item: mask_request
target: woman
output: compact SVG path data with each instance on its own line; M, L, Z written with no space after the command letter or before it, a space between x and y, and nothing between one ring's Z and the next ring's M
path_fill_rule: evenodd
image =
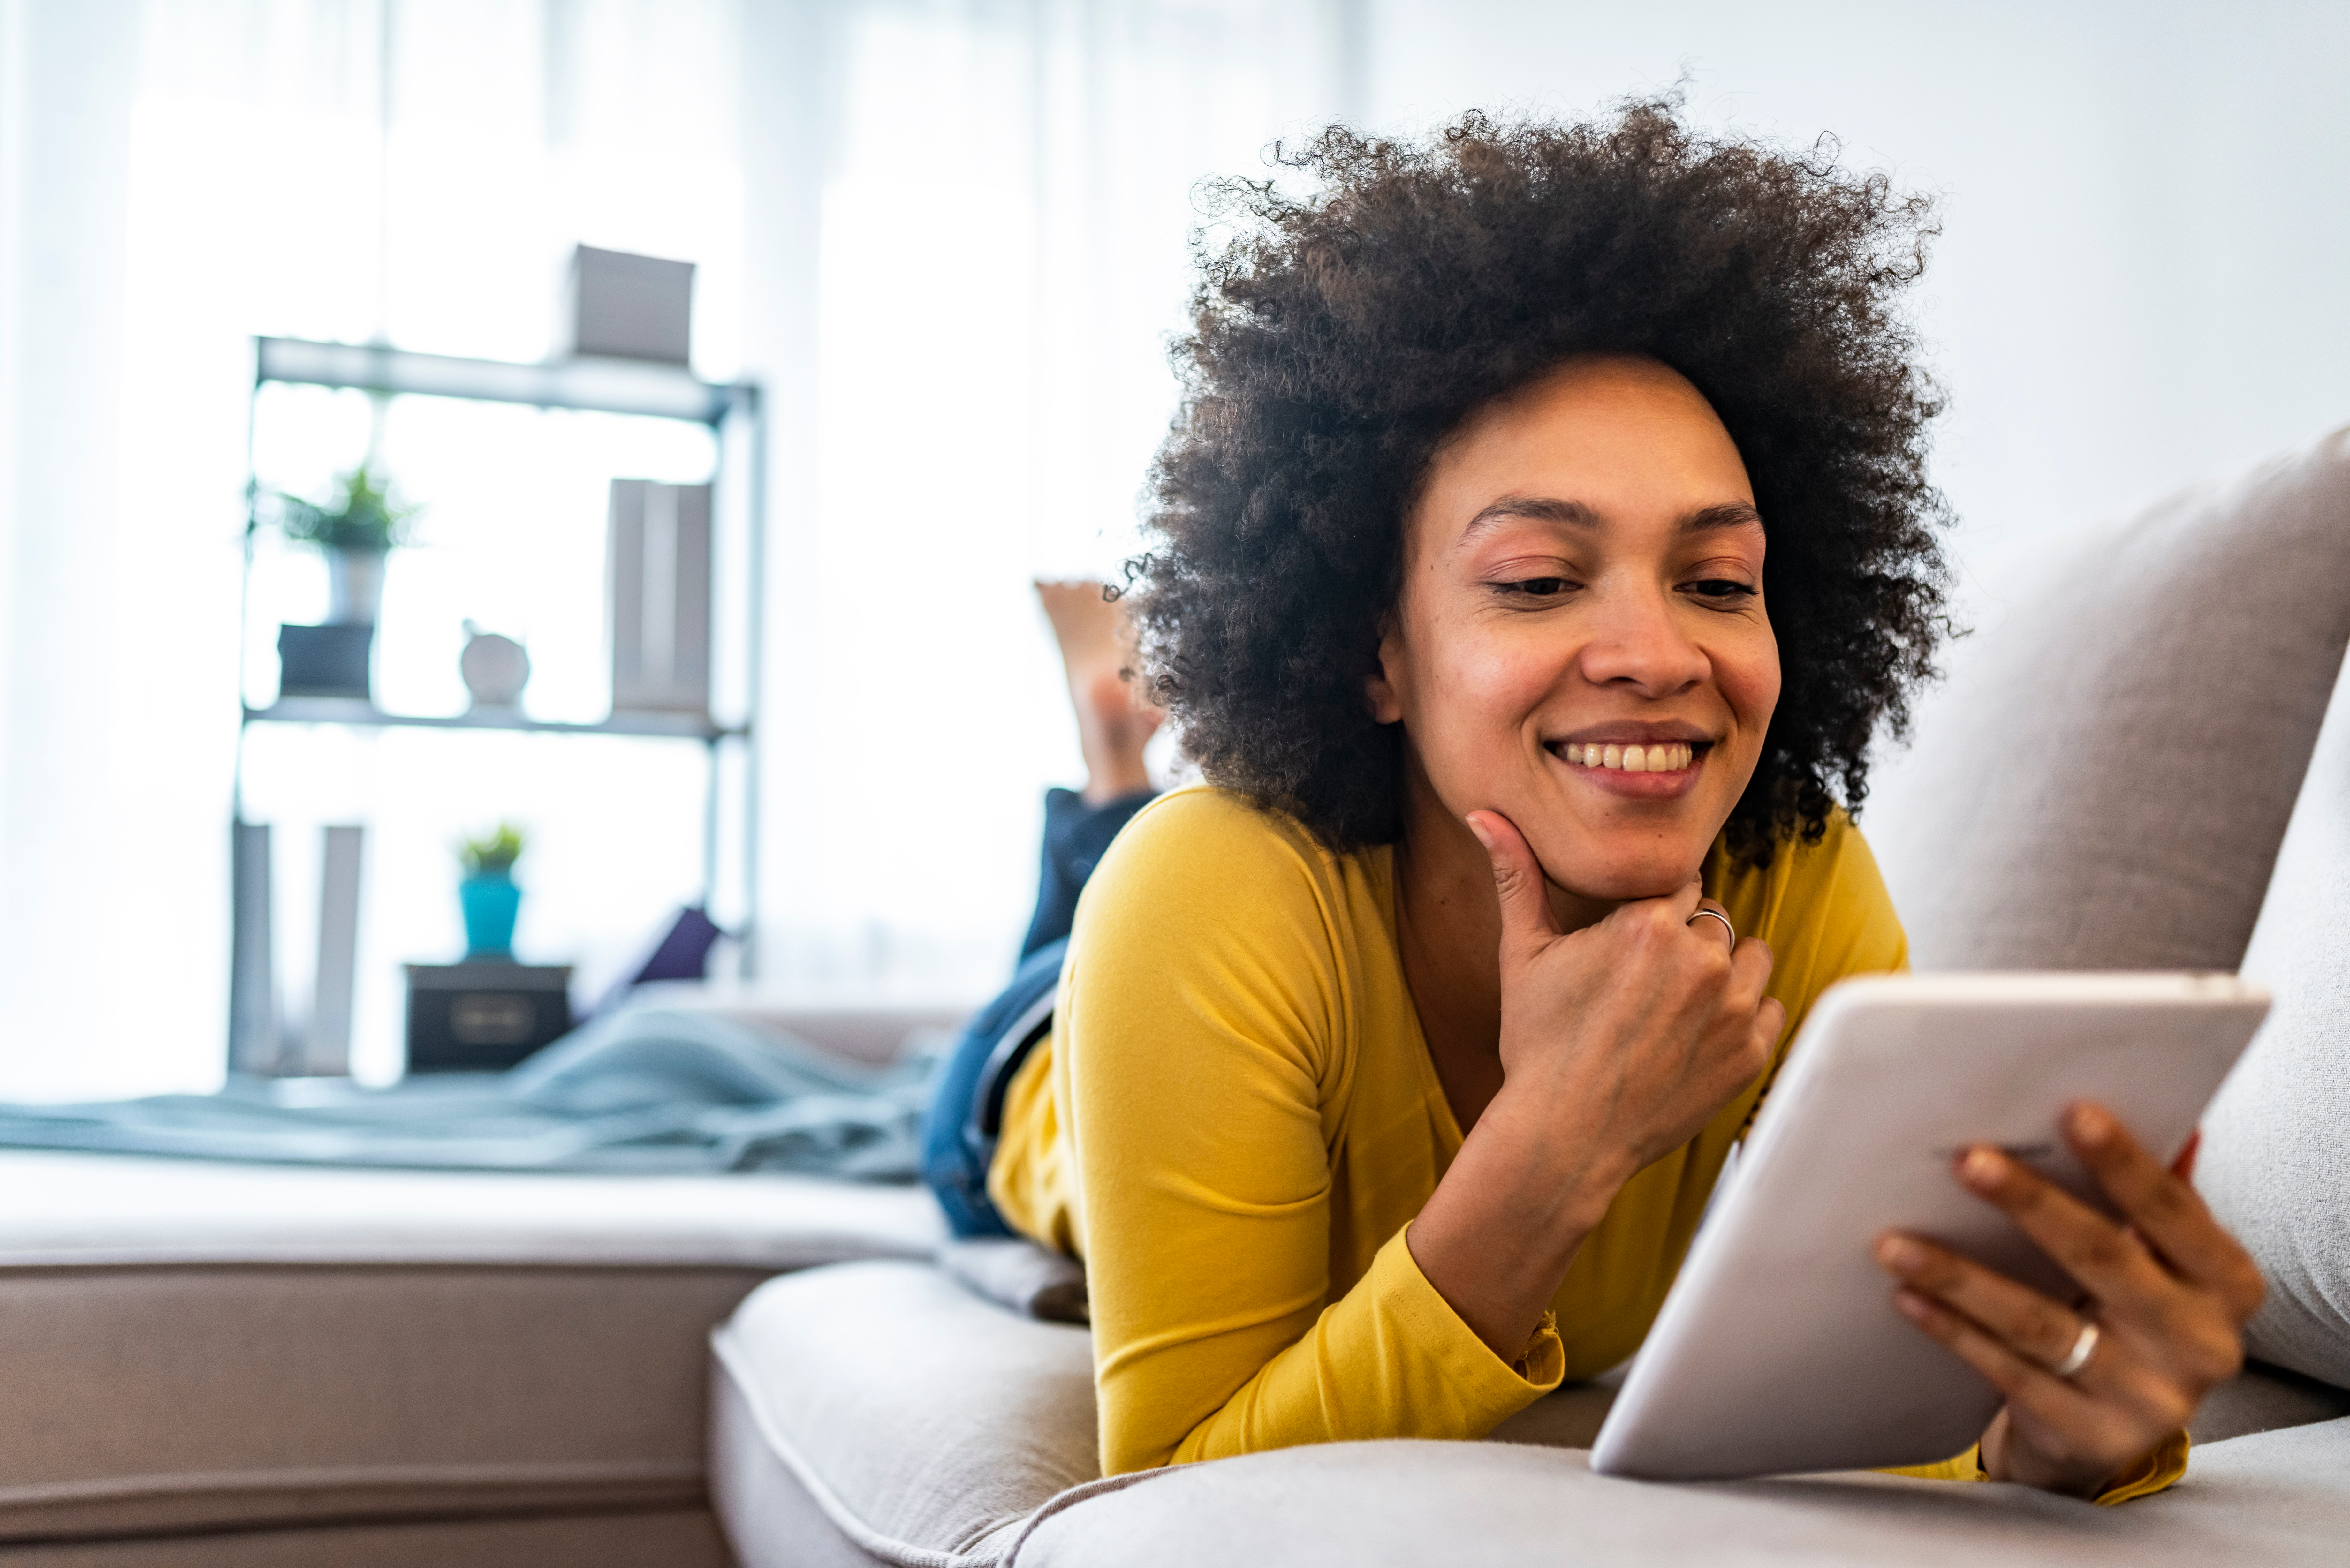
M1132 603L1153 688L1212 787L1173 793L1133 814L1085 889L1048 1024L1023 1061L1000 1052L985 1196L1010 1228L1084 1258L1092 1293L1104 1465L1111 1472L1324 1439L1478 1437L1549 1389L1621 1362L1647 1333L1719 1174L1814 998L1838 978L1906 965L1905 940L1865 844L1835 801L1862 798L1867 742L1926 670L1940 603L1923 431L1936 407L1891 302L1918 269L1924 209L1825 166L1690 135L1664 105L1595 128L1498 127L1474 116L1423 146L1369 142L1333 130L1292 161L1323 182L1308 201L1239 187L1243 236L1209 260L1184 357L1191 395L1158 467L1157 549ZM2071 1269L2084 1299L2053 1303L1916 1237L1881 1240L1898 1307L2008 1395L1976 1451L1921 1473L2002 1478L2113 1502L2162 1487L2184 1470L2186 1422L2203 1391L2235 1370L2258 1277L2187 1188L2095 1106L2077 1106L2067 1130L2132 1224L2114 1226L1991 1149L1969 1151L1953 1173Z

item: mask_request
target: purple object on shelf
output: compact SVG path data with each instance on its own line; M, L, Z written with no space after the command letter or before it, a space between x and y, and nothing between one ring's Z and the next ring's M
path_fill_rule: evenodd
M595 1011L598 1015L619 1005L631 990L639 985L660 981L700 981L707 978L708 955L719 938L724 934L698 905L681 909L645 960L604 994Z
M658 981L705 979L709 954L722 932L699 906L683 908L650 955L629 981L631 986Z

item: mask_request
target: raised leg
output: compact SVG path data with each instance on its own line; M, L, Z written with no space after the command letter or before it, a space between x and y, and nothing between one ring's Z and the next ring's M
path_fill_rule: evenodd
M1143 749L1163 719L1159 710L1141 699L1135 682L1135 643L1131 627L1119 606L1104 598L1103 586L1097 582L1038 582L1035 587L1058 641L1088 776L1081 795L1086 804L1098 805L1151 787L1143 762Z

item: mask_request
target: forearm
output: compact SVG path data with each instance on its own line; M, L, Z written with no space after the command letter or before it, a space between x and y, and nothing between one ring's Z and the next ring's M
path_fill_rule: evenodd
M1183 1428L1167 1421L1184 1396L1214 1378L1214 1363L1229 1361L1224 1338L1111 1363L1101 1386L1106 1462L1112 1471L1222 1458L1299 1444L1392 1438L1475 1439L1559 1384L1565 1357L1555 1334L1513 1349L1519 1364L1499 1357L1465 1325L1420 1272L1399 1234L1380 1249L1368 1272L1344 1296L1324 1308L1303 1335L1263 1361L1217 1407Z
M1448 1171L1407 1233L1410 1253L1428 1281L1478 1337L1506 1363L1521 1356L1586 1236L1599 1224L1615 1197L1634 1172L1621 1155L1611 1156L1602 1140L1580 1136L1541 1116L1531 1096L1513 1096L1506 1086L1477 1121Z

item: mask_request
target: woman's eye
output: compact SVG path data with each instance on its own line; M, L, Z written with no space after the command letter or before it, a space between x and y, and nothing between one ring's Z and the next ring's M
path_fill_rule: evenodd
M1756 589L1746 584L1731 579L1706 579L1689 585L1689 590L1703 597L1726 601L1744 600L1755 597Z
M1570 579L1555 576L1546 576L1518 580L1499 585L1506 593L1534 598L1547 598L1565 593L1575 586Z

